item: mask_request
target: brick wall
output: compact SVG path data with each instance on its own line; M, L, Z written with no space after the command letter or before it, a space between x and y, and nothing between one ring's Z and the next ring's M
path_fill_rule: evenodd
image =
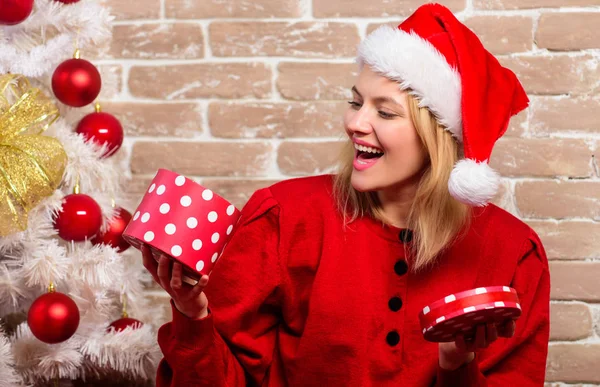
M103 95L109 99L103 109L117 114L126 128L127 141L121 156L130 167L133 178L128 190L136 200L158 167L167 167L194 178L233 201L240 208L255 189L285 178L329 172L342 129L341 118L356 71L353 61L356 45L365 34L382 23L398 23L423 2L412 0L201 0L106 0L116 18L112 45L96 55L96 62L118 82ZM470 26L500 61L518 74L532 100L530 109L514 118L506 136L499 142L493 156L493 166L505 176L503 189L495 202L533 226L542 237L551 261L552 280L551 337L547 375L549 387L566 383L600 383L600 168L597 160L600 143L600 33L600 0L442 0ZM155 288L148 290L159 306L167 306L164 294Z

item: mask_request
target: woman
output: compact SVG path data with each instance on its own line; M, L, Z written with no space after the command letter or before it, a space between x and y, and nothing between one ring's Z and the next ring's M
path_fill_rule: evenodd
M172 297L173 321L161 327L158 338L164 357L158 371L157 386L468 386L543 385L549 330L549 273L544 249L536 233L527 225L489 202L498 187L498 176L487 164L494 143L506 130L509 118L527 106L527 96L513 73L502 67L481 45L478 39L443 6L430 4L420 8L396 29L381 26L360 44L358 57L361 68L344 122L348 140L339 174L287 180L255 192L243 209L241 219L209 282L206 275L193 288L181 282L182 267L163 256L157 265L147 249L143 249L145 266ZM523 315L515 322L478 326L473 338L458 337L455 342L438 344L425 341L418 323L418 311L435 300L461 290L494 285L510 285L518 291Z

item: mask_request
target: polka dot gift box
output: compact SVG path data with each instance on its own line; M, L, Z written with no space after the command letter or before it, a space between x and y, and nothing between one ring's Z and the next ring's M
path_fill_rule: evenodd
M420 312L419 317L423 335L426 340L434 342L447 342L454 341L457 335L462 333L467 337L474 336L476 325L490 323L501 323L511 319L516 319L522 314L517 293L514 289L506 286L494 286L492 287L482 287L449 295L427 306Z
M123 237L133 246L140 249L143 242L149 246L157 260L161 252L184 265L184 281L194 285L201 275L210 273L221 254L240 216L240 212L230 203L210 190L183 176L164 169L159 169L124 232Z

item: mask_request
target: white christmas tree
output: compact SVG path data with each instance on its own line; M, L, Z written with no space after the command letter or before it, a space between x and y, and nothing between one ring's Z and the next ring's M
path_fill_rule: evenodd
M112 19L105 8L93 0L30 0L32 9L27 9L28 0L0 0L0 386L86 385L96 383L107 385L152 383L160 355L152 322L156 317L144 297L144 285L151 280L143 268L137 251L122 246L118 226L126 225L128 213L121 208L129 204L121 190L126 178L125 168L114 153L120 146L117 132L108 140L87 130L94 127L92 118L87 127L78 119L85 113L100 114L100 106L94 94L94 66L89 62L83 63L86 51L110 41ZM93 216L78 210L76 198L86 196L88 209L98 208L100 222L97 230L90 230ZM88 82L85 86L69 84L65 73L88 70ZM100 81L103 88L116 80L106 76ZM63 67L73 56L75 51L82 58ZM48 296L61 296L58 308ZM128 315L144 323L122 319ZM96 102L96 113L90 107ZM69 299L75 302L69 310ZM116 321L116 329L108 326ZM52 314L67 313L66 317Z

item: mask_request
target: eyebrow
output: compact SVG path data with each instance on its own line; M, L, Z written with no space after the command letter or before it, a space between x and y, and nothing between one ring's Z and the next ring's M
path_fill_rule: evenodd
M373 98L373 101L378 102L387 102L398 106L399 107L403 109L403 107L401 103L391 97L387 96L379 96ZM357 90L356 86L353 86L351 90L355 92L360 98L363 98L360 92Z

